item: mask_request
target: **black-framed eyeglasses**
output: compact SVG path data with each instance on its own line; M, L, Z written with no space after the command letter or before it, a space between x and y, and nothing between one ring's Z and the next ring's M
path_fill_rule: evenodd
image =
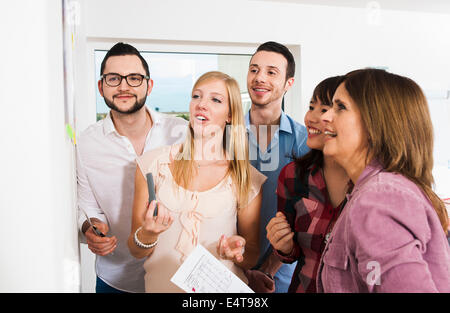
M107 73L109 74L104 74L99 77L102 79L104 79L106 84L111 87L115 87L119 86L124 78L129 86L132 87L139 87L142 83L144 79L150 79L150 77L145 75L134 73L129 74L125 76L115 73Z

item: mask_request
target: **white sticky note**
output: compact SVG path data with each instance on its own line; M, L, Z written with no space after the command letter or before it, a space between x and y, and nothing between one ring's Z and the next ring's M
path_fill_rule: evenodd
M200 245L197 246L178 269L171 279L172 282L188 293L255 293L249 287L223 264L218 260L206 249Z

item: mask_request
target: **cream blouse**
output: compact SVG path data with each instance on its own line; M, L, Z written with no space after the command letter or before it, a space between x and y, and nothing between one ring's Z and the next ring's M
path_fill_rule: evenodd
M231 236L237 234L237 200L232 187L232 178L228 175L215 186L208 190L200 192L187 190L176 184L169 167L171 153L173 158L182 145L167 146L149 151L136 159L138 165L145 178L150 171L153 175L157 201L162 203L172 214L174 221L169 229L159 235L158 243L153 252L144 263L145 275L145 292L184 292L169 280L197 244L201 244L241 279L245 282L248 282L242 270L231 261L220 259L217 254L216 247L221 235ZM251 187L248 200L249 204L257 196L266 178L251 165Z

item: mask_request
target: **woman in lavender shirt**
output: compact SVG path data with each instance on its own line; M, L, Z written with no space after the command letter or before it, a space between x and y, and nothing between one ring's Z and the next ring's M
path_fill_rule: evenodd
M317 292L450 292L450 249L446 237L448 229L448 214L443 203L432 190L433 144L433 130L426 99L419 86L410 79L381 70L365 69L351 72L345 75L333 98L333 108L324 114L326 140L323 153L332 157L345 169L355 186L348 198L348 202L334 228L321 260L317 280Z

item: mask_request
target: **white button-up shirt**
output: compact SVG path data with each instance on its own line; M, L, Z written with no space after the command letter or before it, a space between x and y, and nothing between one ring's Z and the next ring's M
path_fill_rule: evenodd
M118 240L117 247L112 254L105 256L96 256L96 274L109 285L117 289L130 292L144 292L144 278L145 272L143 266L144 259L140 260L135 259L128 250L127 241L131 229L132 209L134 194L134 185L137 155L129 139L119 134L115 128L109 112L106 118L88 127L77 139L77 169L78 207L83 209L90 218L97 218L108 224L109 228L108 236L116 236ZM163 146L183 142L187 129L187 120L149 110L153 124L146 138L144 152ZM80 229L87 218L79 211L78 218L78 225ZM81 234L80 238L85 242L85 237Z

